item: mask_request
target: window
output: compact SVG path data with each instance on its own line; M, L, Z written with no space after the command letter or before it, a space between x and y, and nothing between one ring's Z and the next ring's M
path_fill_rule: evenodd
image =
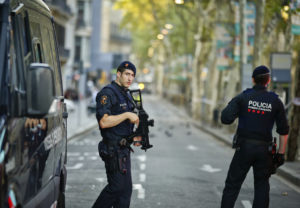
M76 26L79 27L83 27L85 26L84 15L84 4L85 2L81 0L79 0L77 3L78 12L77 15L77 21Z
M75 51L74 62L78 62L77 63L81 60L81 42L82 38L78 36L76 36L75 39Z

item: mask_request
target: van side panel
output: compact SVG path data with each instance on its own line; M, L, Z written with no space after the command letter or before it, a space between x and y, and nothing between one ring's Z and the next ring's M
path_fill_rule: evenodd
M51 16L48 9L43 7L43 3L37 0L20 0L24 5L21 11L12 18L13 29L11 32L14 44L10 45L16 59L12 59L10 65L13 66L16 73L11 74L10 84L20 85L20 93L10 99L14 101L19 100L15 107L17 114L26 110L26 75L30 64L35 62L46 63L53 69L55 77L56 88L55 109L53 113L49 114L42 118L34 118L23 116L12 116L7 118L7 139L9 143L9 150L7 154L6 172L9 188L15 193L18 203L24 207L49 207L54 203L59 192L60 177L62 173L66 177L65 165L66 151L66 119L62 117L64 110L64 106L62 93L61 76L54 29L51 20ZM16 5L14 0L13 9Z

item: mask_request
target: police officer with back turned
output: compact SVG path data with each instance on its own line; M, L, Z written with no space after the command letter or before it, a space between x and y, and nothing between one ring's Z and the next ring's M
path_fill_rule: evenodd
M138 125L139 119L137 115L133 112L135 105L128 90L134 79L135 78L136 70L135 66L130 61L123 61L117 69L117 79L102 89L97 95L96 100L97 104L96 109L96 116L99 124L99 128L103 139L98 146L100 156L105 163L108 184L102 191L93 206L93 208L128 208L130 205L130 200L132 192L132 181L131 174L130 153L131 149L130 144L126 144L126 140L124 138L128 137L133 131L134 124ZM133 140L136 146L139 146L140 137L135 137Z
M237 118L239 118L237 131L235 137L237 139L236 150L230 165L223 192L221 208L233 208L243 182L251 166L253 167L254 181L254 193L253 208L264 208L269 207L269 189L270 191L269 180L273 164L275 160L278 166L282 165L284 161L284 156L289 128L283 104L275 93L267 91L267 86L270 81L270 70L265 66L257 66L253 72L252 77L254 87L246 90L232 99L222 112L221 118L222 124L231 124ZM272 129L275 121L276 123L276 131L279 135L279 148L273 159L270 151L270 145L272 142Z

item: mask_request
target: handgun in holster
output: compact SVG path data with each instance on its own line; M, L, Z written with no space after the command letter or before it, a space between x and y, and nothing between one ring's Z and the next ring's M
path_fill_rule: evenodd
M275 157L277 148L276 137L274 137L272 142L270 144L268 148L269 153L272 155L272 161L271 172L270 170L271 174L275 174L278 167L277 161L276 161Z

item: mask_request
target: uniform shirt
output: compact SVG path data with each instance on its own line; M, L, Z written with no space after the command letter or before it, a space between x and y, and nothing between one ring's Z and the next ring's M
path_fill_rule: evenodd
M110 115L117 115L121 114L125 112L133 112L134 108L132 99L127 90L123 88L113 81L111 84L105 87L97 94L96 99L96 117L99 122L105 114ZM132 133L133 127L133 123L132 125L128 119L114 127L102 129L99 125L102 137L106 139L114 140L118 140L121 138L128 136Z
M272 92L268 92L264 86L256 85L252 89L248 89L244 91L240 94L233 98L222 112L221 117L222 123L226 124L230 124L238 117L239 119L237 133L239 137L244 138L262 140L267 142L272 141L272 131L274 123L276 122L276 132L281 135L285 135L288 134L289 128L283 104L276 94Z

